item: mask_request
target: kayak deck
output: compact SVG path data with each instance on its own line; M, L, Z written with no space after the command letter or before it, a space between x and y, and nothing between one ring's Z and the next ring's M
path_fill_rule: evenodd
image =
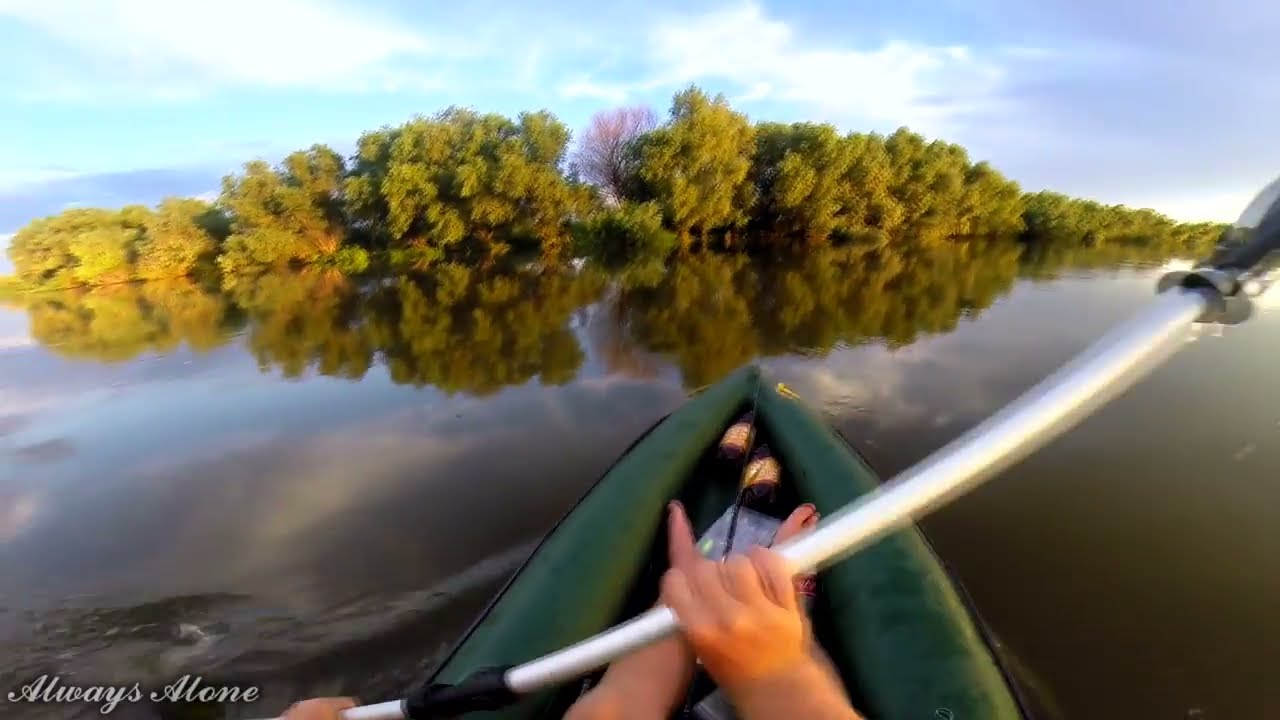
M665 569L665 504L680 498L700 534L735 501L738 477L713 458L723 430L741 413L754 407L760 442L768 443L784 469L779 508L810 501L826 516L879 485L876 475L845 443L793 395L770 386L755 368L745 368L697 394L638 440L559 522L435 672L430 682L457 683L479 668L518 664L591 636L645 610L655 602L659 577ZM870 718L948 717L994 719L1022 717L1012 691L946 573L918 530L902 530L821 572L812 616L816 635L838 669L858 710ZM518 718L559 717L581 690L580 682L535 695L489 717Z

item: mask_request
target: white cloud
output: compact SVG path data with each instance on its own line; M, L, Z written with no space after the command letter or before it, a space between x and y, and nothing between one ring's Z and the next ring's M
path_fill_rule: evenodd
M774 91L772 86L769 83L761 82L753 85L745 90L742 94L735 96L729 100L733 104L748 103L768 98Z
M966 98L981 98L999 81L1000 71L995 65L974 59L965 47L931 47L897 40L871 50L814 46L801 42L787 23L767 17L758 5L750 3L740 7L713 12L686 22L662 24L653 37L655 52L670 83L715 78L743 88L749 98L807 105L829 120L842 121L858 120L878 125L906 124L931 134L941 132L948 117L959 109L948 95L956 88L962 88Z
M567 82L561 85L559 92L563 97L572 98L596 99L616 103L624 102L632 90L630 85L618 83L599 83L586 78L579 78Z
M0 16L9 16L56 39L95 64L93 80L65 73L45 92L50 97L74 97L82 90L92 92L92 81L104 78L123 86L146 88L151 96L172 99L190 98L213 86L245 86L362 89L412 81L413 75L400 61L442 51L436 43L389 20L373 17L357 5L341 7L329 1L279 0L231 0L200 6L168 0L0 0Z
M697 82L727 83L738 102L774 101L804 106L808 117L847 125L887 127L905 124L928 134L945 133L949 118L984 100L998 86L1003 73L995 63L978 59L968 48L959 46L928 46L898 40L870 50L816 46L802 42L788 23L767 16L757 4L749 3L689 17L673 18L658 24L649 36L648 78L635 82L611 84L585 77L561 89L564 95L619 101L636 92Z
M0 169L0 191L52 182L77 177L80 173L69 169L54 168L20 169L10 168L8 169Z
M1217 62L1193 63L1192 71L1180 64L1182 55L1154 53L1132 40L1073 35L1050 24L1049 32L1012 34L988 44L974 44L961 31L935 44L895 35L881 42L883 25L868 17L865 36L855 28L840 39L813 40L781 10L747 2L661 19L627 45L635 48L629 63L574 76L560 91L566 97L590 97L614 104L643 99L658 103L660 95L692 83L724 92L734 104L758 117L828 121L847 129L888 131L902 124L926 135L960 143L977 159L986 159L1029 189L1049 188L1106 202L1150 207L1182 220L1232 221L1275 162L1273 145L1242 139L1257 137L1265 112L1212 116L1204 90L1213 87L1251 99L1248 104L1263 108L1261 84L1239 78L1236 84L1202 78ZM1230 123L1232 132L1204 133L1204 128Z

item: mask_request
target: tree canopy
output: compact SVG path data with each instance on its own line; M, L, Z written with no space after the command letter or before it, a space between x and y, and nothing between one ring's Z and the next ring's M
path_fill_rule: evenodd
M17 275L7 291L119 283L221 272L221 285L235 286L241 277L313 267L354 275L376 263L393 270L424 269L440 263L493 264L498 258L538 253L551 262L582 252L652 280L668 253L702 250L763 253L848 245L900 251L993 238L1017 238L1028 244L1098 247L1116 243L1150 245L1171 253L1205 255L1226 227L1215 223L1179 224L1151 210L1137 210L1044 192L1027 193L986 162L973 162L962 147L901 128L888 135L844 132L829 124L754 122L718 97L692 86L675 94L664 122L643 108L624 108L597 114L570 156L570 130L544 109L511 117L456 107L362 134L350 159L322 144L292 153L276 165L256 159L225 179L216 204L173 197L152 210L138 205L115 210L77 208L34 221L16 235L9 250Z
M662 209L666 221L686 247L694 234L704 239L713 231L737 229L745 224L755 199L754 189L750 182L750 172L755 145L755 131L746 116L731 109L723 96L709 97L698 88L690 88L674 96L668 123L638 138L634 145L635 161L631 163L635 174L629 199L656 202Z
M517 119L452 107L430 118L416 118L398 128L370 132L360 139L353 170L346 182L349 211L388 247L411 251L430 260L442 259L455 249L479 250L489 256L503 254L513 246L529 245L554 254L565 247L566 223L582 195L561 172L570 137L570 130L546 111L519 114Z
M232 218L232 234L227 239L217 263L225 274L234 274L334 258L342 248L346 233L345 210L340 192L346 172L343 157L327 146L315 145L308 150L291 153L276 169L261 160L246 163L242 173L224 178L220 202Z
M855 158L855 139L842 136L832 125L764 123L757 126L752 178L759 201L755 214L761 231L771 236L801 238L811 243L823 243L836 231L846 232L862 224L863 219L851 215L852 206L847 201L857 192L850 171Z
M8 251L18 279L23 285L35 288L60 288L91 284L112 284L137 279L157 279L187 276L203 261L210 261L216 251L218 237L226 232L226 220L215 207L201 201L187 198L171 198L163 201L155 211L141 206L130 206L117 210L77 208L31 222L14 236Z

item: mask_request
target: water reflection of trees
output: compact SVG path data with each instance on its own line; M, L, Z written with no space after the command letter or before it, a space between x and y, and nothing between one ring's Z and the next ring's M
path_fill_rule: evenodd
M296 378L311 370L323 375L360 379L372 368L375 349L365 325L366 301L355 282L337 272L313 269L290 273L265 274L250 282L238 283L228 291L235 304L244 310L249 320L246 345L264 370L277 369L287 377Z
M896 346L912 342L921 334L951 330L962 316L983 310L1011 287L1017 276L1020 245L978 243L946 246L908 255L847 248L815 253L793 261L754 262L741 256L708 256L676 266L654 286L623 290L610 310L636 346L670 356L693 386L710 382L754 357L795 352L825 353L837 346L879 341Z
M654 372L656 357L675 363L690 386L708 383L755 357L796 352L825 353L838 346L874 342L905 346L924 334L950 331L963 317L979 313L1008 291L1019 277L1046 278L1068 269L1161 261L1150 250L1113 245L1088 251L1028 253L1018 244L969 242L904 252L855 246L827 249L788 259L709 254L680 257L666 269L629 269L610 277L590 269L548 269L499 272L446 264L428 275L359 281L319 269L264 275L220 291L181 279L21 296L35 339L55 352L74 358L114 362L188 346L198 352L217 348L243 331L246 345L263 369L294 378L311 373L359 380L375 365L385 366L393 382L481 395L535 379L554 385L574 378L589 351L610 370ZM594 305L588 330L580 331L574 316Z
M336 272L317 269L263 275L220 291L181 281L128 284L26 295L17 300L30 316L32 336L42 345L65 356L109 362L126 361L147 353L167 353L185 344L197 352L218 348L239 332L264 371L277 371L292 379L311 373L359 380L377 363L384 363L395 383L437 387L448 392L487 393L536 378L551 385L572 380L585 358L572 327L571 316L600 297L607 280L595 271L552 270L496 273L447 264L429 275L358 282Z
M240 313L227 297L184 278L150 282L37 293L16 298L14 302L28 311L31 335L40 343L67 357L110 362L128 360L147 352L170 352L184 344L197 351L206 351L224 345L242 324Z
M434 386L449 392L485 393L538 378L546 384L561 384L574 378L585 357L571 326L572 314L597 299L604 287L604 279L596 273L551 271L492 275L460 266L447 266L439 272L420 278L400 278L371 295L370 328L394 382Z
M1068 244L1049 244L1028 246L1023 254L1020 272L1021 276L1037 280L1051 280L1065 273L1126 267L1154 267L1180 255L1177 251L1167 251L1138 244L1120 241L1092 247L1075 246ZM1181 259L1194 259L1183 252Z

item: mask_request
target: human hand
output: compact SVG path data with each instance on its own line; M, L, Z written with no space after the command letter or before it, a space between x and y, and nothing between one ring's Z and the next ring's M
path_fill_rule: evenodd
M792 581L792 572L780 555L755 546L744 553L719 562L698 558L690 539L691 557L685 554L681 545L678 565L673 545L672 566L662 580L662 599L675 613L687 640L709 674L725 689L767 678L808 660L808 633L805 619L798 605ZM688 522L681 509L676 506L671 511L670 536L674 541Z
M355 707L357 702L352 698L316 698L293 704L280 720L341 720L341 711Z
M668 553L668 568L682 568L687 567L702 557L696 546L696 541L692 524L682 504L674 500L668 503L668 521L667 525Z

